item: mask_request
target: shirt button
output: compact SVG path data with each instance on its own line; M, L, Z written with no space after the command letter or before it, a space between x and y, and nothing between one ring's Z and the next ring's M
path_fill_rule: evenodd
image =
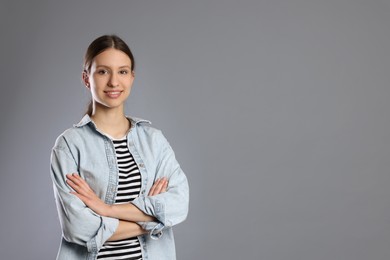
M144 168L144 164L142 163L140 163L139 166L143 168Z
M144 190L140 193L145 194L145 190Z

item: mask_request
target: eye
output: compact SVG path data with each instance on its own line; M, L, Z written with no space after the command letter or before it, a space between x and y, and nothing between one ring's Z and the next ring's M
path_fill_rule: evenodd
M127 70L121 70L118 72L122 75L126 75L130 72Z
M96 72L100 75L103 75L108 74L108 70L102 69L100 70L99 70Z

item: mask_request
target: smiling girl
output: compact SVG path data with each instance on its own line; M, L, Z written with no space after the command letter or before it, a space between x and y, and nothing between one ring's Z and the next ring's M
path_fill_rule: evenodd
M116 35L104 35L94 40L89 46L85 55L82 77L85 85L91 92L92 100L86 115L74 127L67 130L57 138L51 154L51 174L58 213L62 230L62 239L57 259L151 259L168 260L176 259L172 227L185 219L188 212L189 192L187 179L175 158L174 152L160 131L152 127L149 121L125 116L124 105L130 94L134 78L134 58L127 44Z

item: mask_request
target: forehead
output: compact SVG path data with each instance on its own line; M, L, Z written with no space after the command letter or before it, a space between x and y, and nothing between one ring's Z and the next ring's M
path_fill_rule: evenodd
M100 53L93 59L92 66L108 66L110 67L131 66L131 61L128 55L125 53L119 50L113 48L109 48Z

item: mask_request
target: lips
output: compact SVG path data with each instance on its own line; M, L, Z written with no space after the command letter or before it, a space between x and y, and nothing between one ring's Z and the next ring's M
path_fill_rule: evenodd
M122 91L104 91L105 94L110 98L117 98L121 95Z

